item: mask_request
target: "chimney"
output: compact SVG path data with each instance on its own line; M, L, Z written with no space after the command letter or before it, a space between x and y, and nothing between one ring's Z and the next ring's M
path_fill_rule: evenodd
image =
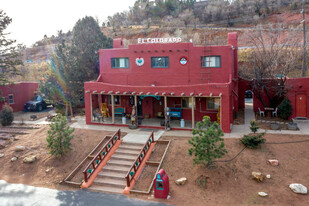
M118 39L114 39L113 42L113 48L124 48L123 42L121 38L116 38Z

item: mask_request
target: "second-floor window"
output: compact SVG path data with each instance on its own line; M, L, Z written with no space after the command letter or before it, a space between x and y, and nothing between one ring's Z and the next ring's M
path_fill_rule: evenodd
M169 66L169 57L151 57L151 68L168 68Z
M221 56L202 56L201 59L201 63L202 67L221 67Z
M129 68L129 58L111 58L111 67L114 68Z

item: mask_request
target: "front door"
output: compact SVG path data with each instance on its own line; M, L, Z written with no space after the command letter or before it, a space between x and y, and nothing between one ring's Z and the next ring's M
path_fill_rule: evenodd
M307 115L307 102L306 95L304 94L298 94L296 97L296 117L306 117Z

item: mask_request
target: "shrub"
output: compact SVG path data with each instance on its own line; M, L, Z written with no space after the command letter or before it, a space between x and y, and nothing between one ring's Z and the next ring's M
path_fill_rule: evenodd
M70 141L75 136L71 134L74 132L74 128L70 128L67 124L67 122L66 117L65 117L60 114L59 114L51 120L53 122L50 124L50 128L47 132L48 135L46 139L48 143L47 147L50 149L49 153L55 156L61 156L70 150L71 150L70 145L71 145Z
M287 119L286 120L291 116L292 112L293 109L289 100L290 99L284 99L278 107L279 112L279 116L283 119Z
M245 136L240 139L240 140L246 147L251 148L256 148L261 144L265 142L265 141L264 137L263 139L264 133L258 133L260 134L250 135L243 135Z
M251 122L250 120L250 130L255 134L259 128L256 122L257 121L252 120Z
M195 155L193 160L194 164L204 164L208 167L213 163L213 159L221 157L227 153L227 151L225 148L224 141L221 137L223 133L220 127L217 122L212 123L209 116L204 116L202 122L197 122L197 129L193 129L193 137L187 142L193 146L193 147L188 150L190 156Z
M14 119L13 110L9 105L5 104L0 112L0 118L1 124L2 126L6 126L11 125Z

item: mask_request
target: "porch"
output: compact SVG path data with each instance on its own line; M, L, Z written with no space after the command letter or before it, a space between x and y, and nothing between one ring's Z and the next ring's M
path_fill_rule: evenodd
M130 114L131 116L133 106L137 108L138 126L143 127L163 129L165 128L165 114L164 112L166 108L170 109L171 118L170 123L171 129L178 129L189 130L195 128L197 122L202 120L203 116L210 116L211 120L220 122L221 116L220 108L221 104L221 96L212 96L212 94L209 96L178 96L142 95L143 94L138 95L134 94L130 95L116 94L104 94L95 92L90 94L91 118L91 123L94 124L113 125L122 126L127 126L131 125L131 121Z

